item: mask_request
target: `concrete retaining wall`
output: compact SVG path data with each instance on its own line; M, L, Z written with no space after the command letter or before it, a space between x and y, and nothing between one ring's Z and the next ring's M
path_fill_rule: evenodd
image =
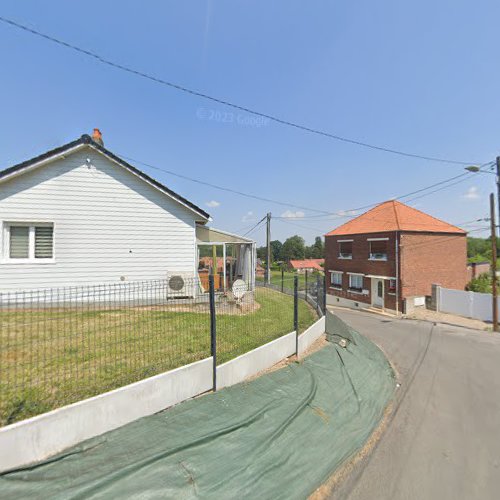
M320 338L323 333L325 333L325 316L324 316L318 320L299 336L298 343L298 353L299 357L303 355L306 350L318 339Z
M5 427L0 428L0 471L12 469L47 458L65 449L86 440L122 426L139 418L153 414L212 389L213 358L211 357L194 363L52 411ZM296 333L292 332L217 367L217 389L237 384L295 354L296 344ZM299 336L299 355L303 354L325 331L325 317L322 317Z
M240 356L217 367L217 389L233 385L243 381L247 378L252 376L274 365L285 358L295 354L296 342L296 335L294 331Z
M124 425L142 417L156 413L180 402L212 389L212 377L213 359L211 357L188 365L58 409L5 427L0 429L0 471L11 469L36 461L44 459L66 448Z

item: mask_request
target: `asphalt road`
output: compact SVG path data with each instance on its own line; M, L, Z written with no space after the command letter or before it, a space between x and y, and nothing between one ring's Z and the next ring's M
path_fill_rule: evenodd
M463 328L420 321L393 319L373 314L335 308L335 313L354 328L374 341L385 353L397 370L400 387L396 396L393 414L382 437L370 454L355 466L353 471L333 492L331 498L352 500L401 499L449 500L500 499L500 334L470 330Z

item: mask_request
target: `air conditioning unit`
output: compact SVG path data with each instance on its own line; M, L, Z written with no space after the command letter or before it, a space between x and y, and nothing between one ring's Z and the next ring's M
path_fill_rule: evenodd
M196 293L197 281L192 273L167 273L167 298L190 298L194 297Z

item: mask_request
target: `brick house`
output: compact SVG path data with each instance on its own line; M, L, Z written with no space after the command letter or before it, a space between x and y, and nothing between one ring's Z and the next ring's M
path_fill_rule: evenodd
M414 305L424 305L426 296L430 296L433 283L449 288L464 290L466 283L466 232L457 227L396 201L386 201L325 235L325 270L327 282L327 304L363 308L374 307L403 311Z

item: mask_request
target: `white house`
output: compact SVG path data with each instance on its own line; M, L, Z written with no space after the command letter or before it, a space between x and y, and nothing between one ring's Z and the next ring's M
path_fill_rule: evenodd
M131 165L103 147L100 132L96 129L92 138L88 135L0 172L0 292L7 291L158 279L163 279L176 274L194 277L198 274L198 245L202 242L196 228L203 228L203 235L210 235L211 229L203 227L211 218L205 211ZM253 284L254 243L250 240L219 231L216 235L227 234L237 248L236 252L245 256L245 262L239 265L240 277Z

